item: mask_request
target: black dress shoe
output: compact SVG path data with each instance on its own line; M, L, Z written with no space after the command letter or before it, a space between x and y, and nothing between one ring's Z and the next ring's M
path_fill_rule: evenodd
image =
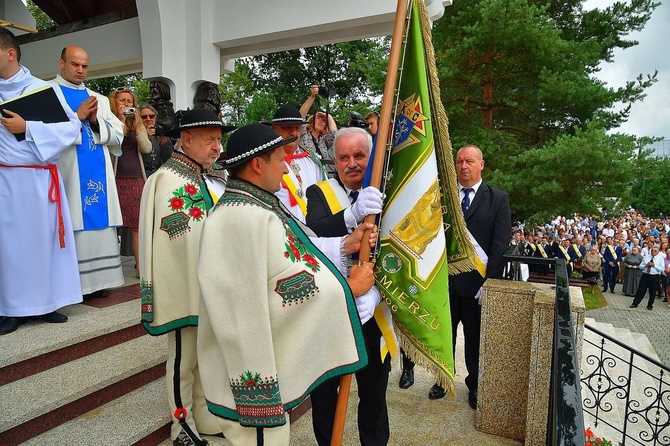
M63 323L68 321L68 317L65 315L55 311L44 315L38 316L39 319L49 323Z
M477 406L477 400L478 394L477 390L473 390L475 391L469 391L468 400L469 405L472 409L476 410Z
M631 308L637 308L637 305L633 304L632 304L628 307Z
M6 317L0 324L0 335L8 334L17 330L18 326L24 322L20 318L14 317Z
M99 290L92 293L86 294L83 295L83 299L86 300L94 298L104 298L108 296L109 296L109 292L106 290Z
M445 389L438 385L439 384L434 384L429 391L428 397L432 400L439 399L444 397L446 393Z
M647 306L646 309L649 310L653 310L653 307L651 306Z
M407 389L411 387L414 383L414 374L413 370L403 370L399 381L399 388L403 389Z

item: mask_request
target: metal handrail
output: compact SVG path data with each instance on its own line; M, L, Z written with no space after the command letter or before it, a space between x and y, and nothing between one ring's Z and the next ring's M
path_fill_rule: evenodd
M620 446L632 442L639 445L670 445L670 410L667 402L670 385L666 378L670 372L670 368L660 362L589 325L585 323L585 328L599 335L602 339L597 343L586 338L583 341L599 349L598 355L590 354L583 361L589 370L583 370L582 386L587 393L583 401L584 412L594 417L594 428L603 423L621 436ZM624 350L624 354L618 354L604 348L607 340ZM650 372L644 364L635 358L640 358L659 369L656 374ZM624 370L615 371L620 362L626 366ZM640 386L644 379L652 380L650 385ZM619 413L623 405L623 416L616 417L612 415Z
M589 324L584 324L584 327L587 328L600 336L601 336L609 341L614 343L621 347L626 349L645 360L649 362L658 367L670 372L670 368L664 364L640 351L635 349L603 332Z

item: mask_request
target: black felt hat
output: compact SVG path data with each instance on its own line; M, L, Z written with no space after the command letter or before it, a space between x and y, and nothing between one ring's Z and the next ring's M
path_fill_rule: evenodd
M261 154L295 141L297 137L284 139L267 126L259 123L245 125L232 133L227 142L226 159L223 166L227 168L237 166Z
M294 107L288 106L283 106L277 109L273 117L272 121L263 123L269 125L301 125L305 123L305 121L300 113L300 111Z
M183 114L179 123L178 127L172 129L166 133L166 136L173 138L179 138L182 131L198 128L209 127L216 127L221 128L222 133L230 132L236 129L236 126L232 126L224 125L215 113L207 109L195 109L187 111Z

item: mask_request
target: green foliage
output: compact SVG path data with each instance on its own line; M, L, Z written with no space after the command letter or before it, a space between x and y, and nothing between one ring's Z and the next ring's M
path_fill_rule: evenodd
M620 196L622 190L635 178L636 170L632 167L631 160L634 154L635 137L620 135L607 135L602 127L591 125L585 130L577 129L575 135L564 135L536 149L530 149L515 157L514 162L518 168L512 171L496 171L491 173L491 182L498 185L509 193L514 204L513 213L540 221L546 221L551 213L565 215L578 211L584 213L598 213L600 209L611 208L611 204L607 198Z
M272 93L263 91L261 91L254 94L249 102L240 118L238 126L244 125L261 121L269 121L271 120L275 110L278 108L278 104Z
M222 98L222 113L224 122L236 123L241 123L245 112L245 108L250 104L251 99L254 95L255 89L250 78L251 71L246 64L238 60L235 65L235 72L226 74L220 76L219 90Z
M666 158L657 158L651 157L649 153L643 153L640 157L638 164L638 174L630 186L631 200L631 205L651 217L656 217L662 212L667 215L670 206L670 184L668 181L668 172L670 172L670 159Z
M379 108L380 100L379 96L383 90L389 45L389 39L376 38L279 52L251 57L242 61L248 68L249 77L255 90L263 90L269 92L279 105L291 105L299 108L310 95L310 86L314 84L327 87L337 92L336 96L329 99L318 97L316 106L322 109L328 107L338 122L345 122L347 111L356 110L364 114Z
M39 31L47 29L56 26L56 22L52 20L49 16L36 6L32 0L27 0L27 7L29 11L36 21L36 29Z
M656 74L642 75L618 89L610 88L595 77L599 63L612 61L614 48L627 48L638 43L624 38L631 32L642 28L658 4L650 0L634 0L629 4L617 3L603 10L584 10L584 0L474 0L466 2L455 2L434 26L433 39L441 83L441 96L449 117L452 142L455 149L469 143L478 145L484 151L486 162L485 178L510 193L512 210L516 218L541 217L554 213L593 212L613 204L604 197L622 197L635 170L632 166L640 141L634 137L610 133L627 120L631 104L644 98L646 89L656 81Z
M115 89L125 87L130 89L134 94L139 105L145 103L150 102L151 97L150 95L149 82L143 79L141 73L113 76L111 77L95 79L86 81L86 86L94 91L107 96Z

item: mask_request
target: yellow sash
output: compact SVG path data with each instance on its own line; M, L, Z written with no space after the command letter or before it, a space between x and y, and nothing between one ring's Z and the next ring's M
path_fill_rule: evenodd
M607 247L609 250L614 260L616 261L617 257L618 257L614 248L612 245L607 245Z
M577 257L577 258L581 258L582 256L580 251L579 250L577 245L576 244L572 244L572 247Z
M541 245L542 244L537 244L537 246L543 258L547 258L547 255L544 249Z
M392 316L391 311L383 300L375 309L373 316L379 327L382 334L382 338L380 338L380 351L382 362L388 353L393 359L398 352L399 346L397 338L393 329ZM350 205L346 192L334 178L318 183L315 185L320 188L323 193L330 211L334 215Z
M566 260L570 261L570 257L568 253L563 246L559 246L560 251L562 252L566 259Z
M294 182L288 174L284 174L282 179L286 186L289 192L302 211L303 215L306 215L307 211L305 198L299 196L297 191L298 189Z

